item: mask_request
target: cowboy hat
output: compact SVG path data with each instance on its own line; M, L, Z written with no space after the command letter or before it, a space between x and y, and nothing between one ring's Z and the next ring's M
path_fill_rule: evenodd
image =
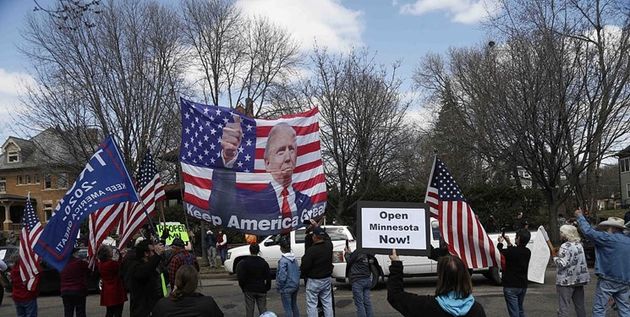
M609 217L607 221L602 221L598 226L599 229L602 229L602 227L615 227L621 229L625 229L624 223L623 219L616 217Z

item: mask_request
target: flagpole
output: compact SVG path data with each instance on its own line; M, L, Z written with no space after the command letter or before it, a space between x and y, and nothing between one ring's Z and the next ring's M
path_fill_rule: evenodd
M424 201L425 203L427 202L426 199L430 185L431 185L431 181L433 178L433 172L434 172L437 159L437 153L434 153L434 159L431 167L430 176L429 176L427 185L425 193L425 197ZM433 215L431 212L431 217L438 218L438 215Z

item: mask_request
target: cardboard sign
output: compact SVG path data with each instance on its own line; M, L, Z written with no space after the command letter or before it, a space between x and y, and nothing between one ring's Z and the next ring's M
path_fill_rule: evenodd
M165 225L169 232L169 236L166 240L166 245L171 245L173 240L176 238L182 239L185 243L189 241L188 231L185 225L178 222L168 222L164 223L160 223L156 225L156 232L161 238Z
M429 230L428 205L421 203L405 203L362 201L358 203L357 226L357 248L370 253L391 254L391 250L395 248L399 255L428 255Z

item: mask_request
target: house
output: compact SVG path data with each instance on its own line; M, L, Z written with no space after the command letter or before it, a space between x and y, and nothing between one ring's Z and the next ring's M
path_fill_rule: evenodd
M621 207L626 208L630 207L630 145L615 155L618 157L619 175L621 194Z
M23 210L29 193L34 207L41 222L45 223L51 218L54 209L67 190L74 175L70 175L70 169L62 164L50 162L73 162L68 156L67 151L58 137L55 129L47 129L28 140L11 136L2 144L0 158L0 219L3 231L20 230Z

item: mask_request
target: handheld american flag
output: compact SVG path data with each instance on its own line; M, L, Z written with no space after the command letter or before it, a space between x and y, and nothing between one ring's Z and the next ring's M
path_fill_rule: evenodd
M326 188L320 149L318 114L317 107L306 112L271 120L255 119L242 115L231 109L200 104L181 99L182 125L182 140L180 150L180 159L185 187L184 196L187 212L194 217L228 228L248 233L264 235L285 232L302 226L304 221L324 214L326 199Z
M131 204L127 204L122 210L122 214L119 226L119 232L120 238L119 245L123 247L129 242L135 232L140 229L143 225L155 211L157 202L165 198L164 186L158 172L153 158L148 150L141 163L137 177L141 201Z
M501 265L501 256L498 250L487 234L470 206L466 201L459 187L447 169L445 164L436 157L433 165L430 179L426 194L425 201L430 206L430 212L438 219L441 235L447 244L450 253L456 255L470 268L481 268Z
M43 230L43 228L39 220L31 203L30 196L29 194L23 214L22 221L23 226L21 231L20 238L19 255L20 259L19 264L19 268L20 276L23 282L26 282L27 289L31 291L37 287L37 276L40 270L39 263L39 255L34 252L33 249L39 238Z
M104 240L119 222L121 218L123 209L128 205L126 202L108 206L97 211L89 215L88 229L89 233L88 240L88 251L89 267L94 269L96 252Z

